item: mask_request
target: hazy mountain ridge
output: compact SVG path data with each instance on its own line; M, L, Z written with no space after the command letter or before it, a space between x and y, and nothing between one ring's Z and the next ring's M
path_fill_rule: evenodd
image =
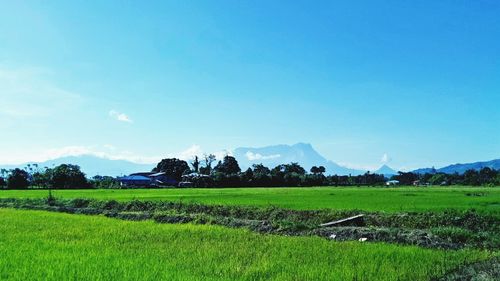
M495 160L467 163L462 164L460 163L454 164L437 169L429 168L423 168L412 171L415 173L421 174L430 173L435 173L433 172L450 174L457 173L462 174L466 171L471 169L474 170L479 170L485 167L492 168L490 169L500 170L500 159L493 159Z
M72 164L80 166L81 170L89 177L97 175L110 176L116 176L127 175L131 173L149 171L156 165L152 164L140 164L124 160L115 160L89 155L82 155L80 156L70 156L49 160L42 162L32 162L15 165L0 165L0 168L6 169L23 168L30 164L38 164L39 168L41 169L45 167L51 168L61 164Z

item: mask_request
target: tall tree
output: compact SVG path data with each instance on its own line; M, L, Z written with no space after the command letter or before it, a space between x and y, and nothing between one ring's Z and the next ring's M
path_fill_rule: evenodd
M212 164L216 159L215 155L214 154L210 154L206 155L205 153L204 158L204 164L205 166L200 168L200 173L204 174L209 175L212 173Z
M495 170L488 167L483 167L479 172L479 178L480 184L485 184L494 183L497 173Z
M318 169L319 174L324 174L326 171L325 167L323 166L319 166Z
M271 180L271 173L270 169L262 164L254 164L253 167L253 174L254 179L252 185L255 186L268 186L272 185Z
M192 160L191 164L193 168L193 170L195 173L199 173L200 162L198 156L195 156L193 162Z
M480 179L479 174L480 173L475 170L471 169L466 171L465 172L463 176L463 183L467 185L479 185L480 183Z
M271 174L271 170L267 167L262 164L254 164L253 167L253 171L255 175L269 175Z
M304 175L306 174L306 170L297 163L296 162L292 162L292 163L284 165L284 173L287 174L295 173L300 175Z
M241 172L241 170L237 161L233 156L226 155L223 160L223 161L218 164L215 168L216 171L227 175L232 175Z
M324 166L318 166L320 167L314 166L310 169L310 172L315 175L320 175L324 173L325 173L326 170Z

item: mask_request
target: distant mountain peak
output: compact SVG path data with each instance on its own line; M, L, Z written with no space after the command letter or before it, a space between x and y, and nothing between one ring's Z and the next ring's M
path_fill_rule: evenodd
M301 148L312 149L313 151L313 148L311 144L310 143L306 143L301 142L297 143L291 146L293 147L297 147Z
M387 165L387 164L383 164L380 168L373 172L373 173L377 174L388 175L394 175L398 174L397 171Z
M347 175L349 174L356 175L364 173L363 171L347 168L328 160L316 151L311 144L301 142L291 145L281 144L262 147L244 147L236 148L233 153L242 168L250 167L254 164L262 164L271 168L281 164L287 164L293 162L297 162L307 170L309 170L313 166L324 166L328 175L329 174Z

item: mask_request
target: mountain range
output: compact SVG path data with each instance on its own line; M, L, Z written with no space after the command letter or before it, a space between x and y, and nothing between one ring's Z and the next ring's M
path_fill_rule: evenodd
M326 174L349 175L360 175L367 171L348 168L340 165L322 156L313 148L311 144L303 143L298 143L293 145L275 145L256 148L250 147L243 147L237 148L233 151L233 155L237 160L242 170L246 169L254 164L262 164L270 168L272 168L278 165L296 162L309 171L312 166L324 166L326 170ZM150 171L156 164L140 164L124 160L113 160L92 155L82 155L78 156L69 156L37 163L40 168L47 167L51 167L62 164L72 164L79 165L83 171L87 176L102 175L116 176L127 175L136 172L141 172ZM429 168L418 169L411 172L422 174L438 172L447 173L463 173L469 169L479 170L484 167L500 170L500 159L490 161L461 164L456 164L437 169ZM388 177L397 174L397 171L385 164L372 173L382 174ZM0 165L1 169L23 168L32 162L18 165Z

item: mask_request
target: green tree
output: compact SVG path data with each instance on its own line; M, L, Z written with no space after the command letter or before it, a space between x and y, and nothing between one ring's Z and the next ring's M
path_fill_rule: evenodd
M253 176L254 174L253 186L268 186L272 185L271 180L271 173L270 169L262 164L254 164L253 167Z
M27 171L17 168L12 170L11 171L7 179L7 188L12 189L27 189L29 185L29 180L28 182L29 175Z
M36 168L34 172L31 175L31 185L46 188L50 186L51 174L52 170L51 170L47 167L42 168L44 169L40 169L39 170L38 165L34 164Z
M497 175L494 182L494 185L498 185L496 186L500 185L500 169L497 173Z
M91 183L94 188L101 189L113 189L120 188L120 182L115 178L108 176L101 176L97 175L92 178L92 179Z
M223 160L223 161L218 164L215 168L216 171L227 175L233 175L238 173L242 171L241 170L237 161L233 156L226 155Z
M326 170L324 166L318 166L320 167L314 166L310 169L310 172L315 175L321 175L326 172Z
M210 175L212 172L212 164L216 159L215 155L214 154L210 154L206 155L205 153L204 158L204 167L200 167L200 172L201 174Z
M284 165L284 173L287 174L295 173L300 175L304 175L306 174L306 170L297 163L296 162L292 162L292 163Z
M467 185L480 185L480 181L479 174L476 170L470 169L465 172L463 176L463 183Z
M497 173L496 171L488 167L483 167L479 172L479 180L480 184L493 184L495 180Z
M242 182L245 183L249 183L247 184L252 185L254 178L254 173L252 169L250 168L248 168L245 172L241 174Z
M152 171L155 172L164 172L166 176L177 181L179 181L182 179L182 175L190 170L187 162L186 161L174 158L168 158L160 161L157 165Z
M76 165L67 164L63 164L47 171L49 174L50 179L49 182L51 187L54 188L74 189L83 188L88 188L89 184L86 178L84 173L80 169L80 167Z
M433 175L432 176L429 180L429 183L432 185L437 185L446 184L448 183L448 179L446 174L442 173L438 173Z
M271 170L267 167L262 164L254 164L253 167L253 171L254 175L269 175L271 174Z

